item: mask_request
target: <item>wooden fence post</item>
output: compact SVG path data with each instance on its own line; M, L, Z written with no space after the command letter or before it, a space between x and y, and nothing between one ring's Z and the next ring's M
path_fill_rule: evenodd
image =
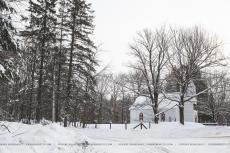
M112 121L109 122L110 126L110 131L111 129L111 127Z
M67 117L64 117L64 127L67 127Z

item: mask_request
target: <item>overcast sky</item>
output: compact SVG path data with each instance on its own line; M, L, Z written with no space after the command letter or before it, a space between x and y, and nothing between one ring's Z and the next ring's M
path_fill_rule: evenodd
M224 45L224 51L226 55L230 55L230 0L87 0L91 2L95 11L95 33L94 38L96 43L101 44L102 53L101 51L100 57L103 64L110 64L111 70L115 72L118 72L127 70L126 65L132 58L128 55L129 49L128 45L133 39L137 31L147 28L155 29L163 25L190 27L197 25L209 32L217 35Z

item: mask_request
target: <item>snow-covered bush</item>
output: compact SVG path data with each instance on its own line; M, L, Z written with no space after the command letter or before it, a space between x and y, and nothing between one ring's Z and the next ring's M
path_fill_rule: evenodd
M50 121L43 118L40 123L44 126L50 124L51 122Z

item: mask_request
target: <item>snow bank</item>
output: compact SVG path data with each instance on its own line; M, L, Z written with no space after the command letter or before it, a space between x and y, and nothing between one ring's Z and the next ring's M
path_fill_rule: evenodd
M75 153L151 153L219 153L220 149L224 153L228 153L229 147L230 145L223 145L217 146L207 145L210 143L225 143L229 144L230 140L230 127L212 126L205 126L201 124L186 122L184 126L183 126L177 122L168 122L157 124L151 124L151 128L143 130L139 129L132 129L136 124L128 124L128 129L125 130L125 124L112 124L112 130L109 129L109 124L99 124L95 130L95 124L88 125L86 129L72 127L66 128L63 127L58 124L51 124L43 126L38 124L36 125L27 125L19 123L15 123L5 122L4 124L8 127L11 132L10 134L5 128L0 128L0 153ZM187 146L179 145L182 143L200 143L203 144L199 146L195 145ZM149 144L173 144L168 146L149 145ZM148 123L144 124L148 127ZM121 145L123 144L131 144L129 145ZM98 145L92 145L94 144L100 144Z
M11 153L20 152L27 153L25 152L41 153L45 152L50 153L63 152L67 153L78 152L83 152L86 148L91 150L90 152L94 152L92 147L83 147L82 143L83 144L87 144L87 137L74 130L60 126L59 124L52 124L43 126L39 124L33 125L28 125L20 123L9 122L5 122L4 125L7 126L11 133L10 133L3 127L1 127L0 132L0 153Z

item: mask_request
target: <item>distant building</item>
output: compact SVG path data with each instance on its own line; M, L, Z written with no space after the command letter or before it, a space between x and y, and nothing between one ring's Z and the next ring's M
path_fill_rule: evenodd
M177 99L178 101L180 97L178 92L172 92L164 94L159 94L159 100L158 98L159 105L158 109L159 113L159 122L164 122L179 121L179 113L178 102L176 102ZM129 109L130 111L130 123L136 123L141 121L139 120L143 120L143 122L154 122L154 115L152 106L151 102L149 98L144 96L138 96L135 101ZM185 121L190 122L197 122L198 120L198 114L194 107L197 103L197 99L198 98L194 97L193 98L186 102L184 106L184 117ZM191 97L192 95L196 94L196 89L194 84L190 83L186 93L186 97L185 98Z

